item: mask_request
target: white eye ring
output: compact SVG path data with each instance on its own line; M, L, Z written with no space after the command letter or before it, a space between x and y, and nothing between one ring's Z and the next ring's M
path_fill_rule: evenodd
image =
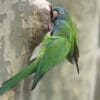
M60 14L64 14L64 11L62 10L61 9Z
M55 22L55 25L59 25L59 22Z

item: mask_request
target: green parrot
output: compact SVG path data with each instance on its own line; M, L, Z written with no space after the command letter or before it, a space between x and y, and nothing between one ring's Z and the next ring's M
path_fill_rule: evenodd
M36 86L37 84L46 73L57 64L58 64L63 61L63 60L67 58L68 59L71 55L73 52L75 48L75 43L73 43L77 40L74 39L74 31L70 23L70 21L66 22L65 20L56 19L54 22L53 34L52 37L50 33L48 33L46 34L42 42L42 45L40 51L38 55L34 60L32 63L27 66L21 71L17 74L3 83L1 88L0 89L0 95L1 95L5 92L12 88L23 79L30 75L34 74L34 79L31 90L33 90Z
M76 64L78 75L79 73L79 69L78 62L79 54L79 50L77 44L77 33L76 35L77 31L76 33L76 28L74 24L71 19L71 16L67 13L69 12L66 12L64 8L60 6L57 6L52 9L53 15L52 13L54 20L62 20L67 21L65 22L69 24L69 29L70 27L69 31L71 28L72 34L72 35L74 42L74 49L69 53L69 57L68 55L67 58L72 64L75 63ZM66 29L66 33L68 31L67 27Z

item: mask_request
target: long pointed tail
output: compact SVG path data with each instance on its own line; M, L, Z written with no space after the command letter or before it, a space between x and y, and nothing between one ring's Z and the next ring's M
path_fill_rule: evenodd
M35 72L36 68L35 64L36 66L35 62L33 65L33 63L29 65L24 69L14 76L6 81L6 83L5 81L0 89L0 95L4 94L4 92L5 92L12 88L13 87L20 81L26 77L30 75Z
M78 62L79 61L75 60L76 70L77 68L77 72L79 75L79 69L80 71L79 67Z

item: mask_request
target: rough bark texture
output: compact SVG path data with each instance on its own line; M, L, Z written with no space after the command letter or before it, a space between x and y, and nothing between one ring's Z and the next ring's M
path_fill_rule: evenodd
M100 14L100 9L99 4L100 6L100 1L98 0L58 0L54 0L53 5L61 5L65 7L70 13L73 17L73 20L76 24L78 31L78 43L80 51L80 60L79 58L80 73L78 77L75 67L70 64L65 60L62 64L59 65L54 67L40 82L36 88L32 93L30 90L30 86L31 78L26 79L25 81L20 83L20 85L16 86L14 90L7 92L4 96L0 97L0 100L54 100L98 100L100 99L99 94L100 89L99 88L100 77L99 72L99 63L100 55L99 51L100 43L99 29L100 23L99 25L100 19L99 20ZM1 83L16 73L21 69L28 63L28 59L32 53L32 49L36 43L34 43L33 33L35 34L39 33L42 34L46 33L47 25L46 27L48 20L48 10L46 14L45 10L38 10L38 13L37 10L26 0L1 0L0 3L0 69L1 69L0 73L0 77ZM29 0L31 2L33 0ZM45 19L45 15L47 15L46 17ZM42 0L40 0L41 3Z
M49 11L45 8L41 7L41 6L39 7L36 5L31 4L35 2L40 0L34 0L32 1L30 0L30 2L26 0L1 0L0 3L0 70L1 68L0 75L0 82L1 84L10 77L17 73L18 72L28 64L29 58L31 56L33 48L37 45L42 41L43 37L47 31L49 18ZM29 78L25 80L23 81L25 82L20 82L15 88L10 91L3 95L5 96L0 97L0 100L30 100L30 85L31 79ZM43 4L41 2L46 0L41 0L40 4L46 6ZM36 36L38 38L38 42L36 38Z

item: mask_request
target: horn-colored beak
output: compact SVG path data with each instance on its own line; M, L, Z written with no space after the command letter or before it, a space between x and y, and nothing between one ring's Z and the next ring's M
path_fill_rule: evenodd
M56 18L58 16L58 12L57 11L53 11L53 18Z

